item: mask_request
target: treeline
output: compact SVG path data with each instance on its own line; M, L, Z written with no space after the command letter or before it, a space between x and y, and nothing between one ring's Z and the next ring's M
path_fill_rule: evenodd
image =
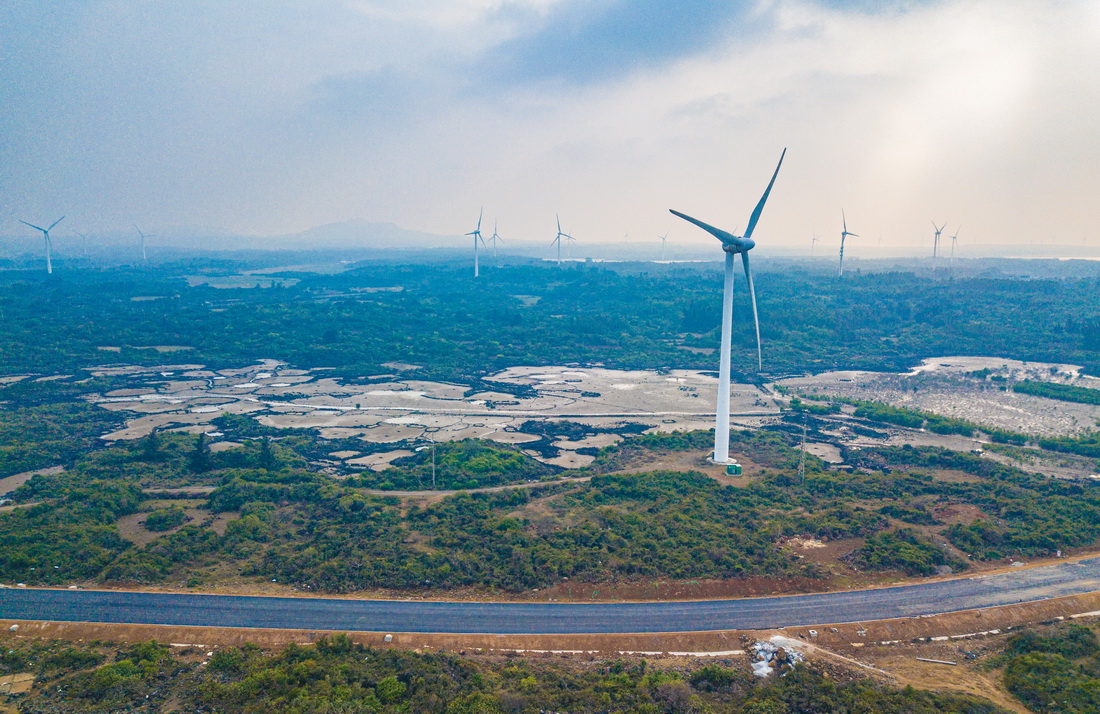
M1023 380L1012 385L1014 392L1063 401L1096 405L1100 405L1100 389L1096 389L1056 383L1030 380Z

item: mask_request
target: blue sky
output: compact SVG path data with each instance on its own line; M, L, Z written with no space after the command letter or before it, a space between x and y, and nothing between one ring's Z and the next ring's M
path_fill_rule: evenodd
M864 239L898 246L928 243L930 220L964 226L961 237L984 243L1098 242L1096 189L1100 189L1100 4L1092 0L947 0L903 2L636 0L259 0L170 2L166 0L8 0L0 9L0 235L23 235L17 219L47 221L65 212L67 230L92 233L141 223L155 230L194 224L262 235L360 217L438 233L463 233L481 206L516 241L552 237L554 212L581 242L648 238L672 229L671 241L702 240L666 213L671 206L740 231L784 145L789 153L757 235L763 244L802 246L814 231L834 241L841 206Z

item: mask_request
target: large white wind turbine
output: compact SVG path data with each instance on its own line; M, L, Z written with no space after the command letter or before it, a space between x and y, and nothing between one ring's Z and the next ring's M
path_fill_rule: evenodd
M841 235L841 239L839 255L838 277L842 277L843 273L843 264L845 241L847 236L859 237L858 234L855 234L848 231L846 225L846 217L842 208L842 215L843 229Z
M52 274L52 242L49 236L49 231L53 229L66 216L62 216L53 223L47 228L42 228L33 224L20 220L20 222L43 233L45 248L47 274Z
M751 236L757 224L785 156L785 148L766 189L751 215L744 236L737 236L672 209L673 214L698 226L720 240L725 257L721 354L716 418L714 461L720 463L728 462L730 423L729 407L730 385L730 355L732 335L733 294L734 282L734 256L740 253L749 290L755 324L758 353L758 369L762 369L762 353L760 335L760 325L748 252L756 245Z
M951 238L951 248L950 259L952 264L953 264L957 243L957 239L958 235L961 230L961 225L960 228L956 230L956 232Z
M494 220L494 230L492 235L490 239L492 243L493 254L493 258L496 259L497 243L498 241L503 242L503 239L499 235L497 231L497 222L498 221Z
M480 226L482 221L483 209L479 213L479 219L475 230L464 235L473 236L474 256L474 276L475 278L479 277L479 241L484 245L484 240L480 231Z
M143 262L147 262L146 242L148 238L155 237L154 235L150 234L144 234L138 226L134 223L134 229L138 232L141 239L141 244L142 256Z
M937 227L934 221L931 222L935 230L933 250L933 262L934 264L938 256L938 248L942 231L946 227L946 223L942 226Z
M667 232L663 235L659 236L661 243L661 262L665 261L666 251L666 245L667 239L669 232Z
M561 231L560 218L556 213L557 229L557 235L550 245L553 246L557 245L557 263L560 267L561 259L561 239L564 238L570 241L576 240L571 236Z

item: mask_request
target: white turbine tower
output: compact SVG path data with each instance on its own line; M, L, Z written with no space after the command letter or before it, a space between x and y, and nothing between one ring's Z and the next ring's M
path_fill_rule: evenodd
M935 266L935 262L938 256L938 248L942 231L946 227L946 223L942 226L937 227L934 221L931 222L935 230L933 250L933 263Z
M138 226L134 223L134 229L138 232L141 239L141 244L142 256L143 262L147 262L146 242L148 238L156 237L151 234L144 234Z
M720 240L725 256L722 331L720 354L720 367L716 415L714 461L718 463L728 463L729 455L730 411L729 403L734 275L734 256L740 253L749 290L756 332L758 355L758 369L762 369L762 356L759 321L748 251L756 245L751 236L757 224L785 156L785 148L766 189L751 215L744 236L737 236L674 210L670 212L698 226Z
M497 222L498 221L494 220L494 230L492 235L490 239L492 243L493 255L494 260L496 259L497 251L497 241L503 242L503 239L499 235L497 231Z
M666 234L659 236L661 243L661 256L660 260L663 262L666 258L666 247L667 239L669 232L666 232Z
M846 217L842 208L842 215L843 229L841 235L841 239L839 257L838 277L842 277L843 273L843 264L845 241L847 236L858 237L858 234L855 234L848 231L846 225Z
M52 242L49 236L49 231L53 229L66 216L62 216L47 228L42 228L33 224L20 220L20 222L41 232L44 238L47 274L52 274Z
M560 218L556 213L557 227L557 235L550 245L557 247L557 263L560 267L561 261L561 239L564 238L570 241L575 240L573 237L561 231Z
M482 221L483 209L479 213L479 217L476 230L464 235L473 237L474 257L474 276L475 278L479 277L479 247L478 245L479 241L484 245L484 240L480 231L480 226Z
M954 260L957 243L957 238L960 231L961 233L961 225L960 228L956 230L956 232L951 238L951 251L950 258L952 265Z

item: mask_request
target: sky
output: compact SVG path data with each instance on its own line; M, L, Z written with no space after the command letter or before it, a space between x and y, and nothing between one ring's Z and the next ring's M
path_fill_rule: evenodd
M739 234L786 146L787 156L754 237L759 245L805 249L816 232L823 247L838 243L842 208L859 245L930 247L934 220L969 244L1100 244L1100 1L1091 0L394 0L5 0L0 12L0 235L34 236L17 218L44 225L66 213L57 233L111 231L139 224L148 232L190 226L255 235L285 234L353 218L441 234L471 231L481 208L507 241L550 241L558 212L564 229L583 242L650 241L669 231L669 243L710 240L703 232L667 213L674 208Z

